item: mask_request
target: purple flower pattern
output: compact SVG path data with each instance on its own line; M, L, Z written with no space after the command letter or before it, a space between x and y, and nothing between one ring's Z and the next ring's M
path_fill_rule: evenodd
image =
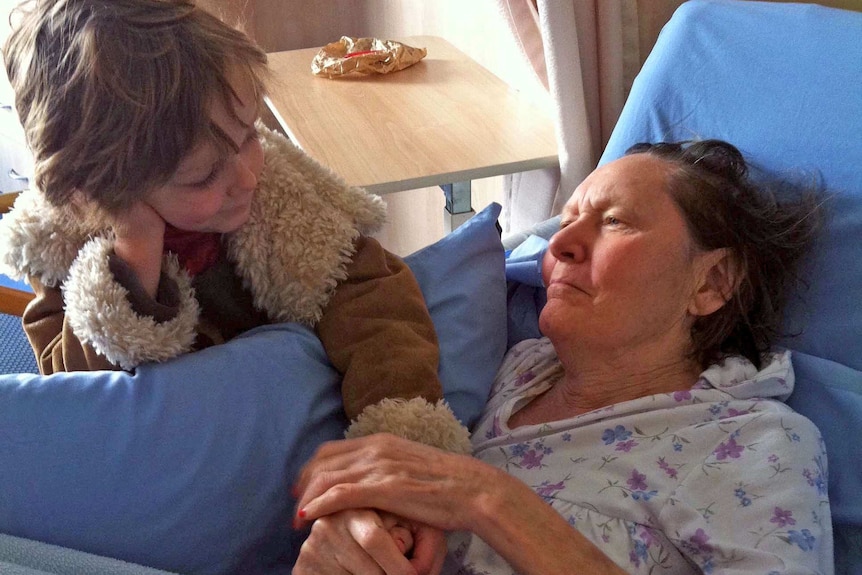
M704 530L698 527L694 535L690 536L688 541L697 554L711 553L713 550L712 546L707 543L711 539Z
M770 520L771 523L776 523L778 527L782 528L788 525L796 525L796 520L792 516L792 511L783 509L779 507L775 507L774 509L772 518Z
M554 495L565 488L565 482L561 481L551 484L548 480L539 485L534 487L534 491L544 499L548 500L553 499Z
M631 573L654 574L687 570L692 563L705 573L718 573L756 552L761 573L784 572L787 564L798 565L795 571L820 570L822 540L829 518L826 496L826 461L819 435L811 425L768 399L735 399L723 390L745 381L730 359L723 368L733 372L724 385L716 385L716 372L701 378L691 389L622 403L564 421L507 430L504 420L493 419L508 412L504 407L524 395L543 391L542 377L521 378L528 371L539 375L548 370L523 350L518 361L529 368L512 368L512 377L497 387L492 400L493 410L479 422L474 434L475 455L521 479L570 523ZM468 550L465 559L473 573L509 572L503 564L486 563L486 554L478 549L475 555ZM665 523L667 517L687 516L685 524Z
M677 468L673 467L666 462L664 457L659 457L657 463L660 469L661 469L666 473L668 477L675 479L678 474Z
M615 449L617 451L629 452L634 447L638 445L638 442L634 440L628 440L617 443Z
M647 489L647 485L645 481L646 477L642 474L637 471L637 469L633 469L630 477L628 478L627 483L630 489L634 491L643 490Z
M738 445L733 437L730 437L727 442L722 442L714 451L715 458L718 460L724 460L730 458L739 458L744 450L744 446Z

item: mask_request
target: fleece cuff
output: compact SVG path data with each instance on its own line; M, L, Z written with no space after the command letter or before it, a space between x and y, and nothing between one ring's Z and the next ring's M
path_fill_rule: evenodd
M351 424L345 434L346 438L354 438L382 432L389 433L455 453L467 454L471 453L469 432L465 426L460 423L443 399L433 404L422 398L414 398L409 400L389 398L365 408Z
M154 317L137 313L130 300L128 290L116 280L110 266L110 258L113 251L113 241L106 237L96 237L86 243L71 266L68 278L63 287L67 319L77 337L123 369L129 370L145 362L161 362L190 351L195 340L199 310L188 275L180 269L175 257L166 257L163 263L163 273L175 281L178 288L178 311L175 317L167 321L157 321Z

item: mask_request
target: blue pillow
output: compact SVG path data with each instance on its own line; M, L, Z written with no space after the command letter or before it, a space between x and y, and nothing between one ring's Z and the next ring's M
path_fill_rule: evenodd
M856 436L848 437L848 433L858 432L862 427L862 372L850 368L837 363L800 352L794 350L792 357L796 379L794 391L787 402L793 409L811 419L821 431L827 446L830 496L834 521L840 523L853 523L862 527L862 500L859 496L862 491L862 443L856 440Z
M342 437L346 422L341 410L339 380L313 332L293 323L258 327L228 343L161 364L143 365L133 374L122 372L59 373L48 377L29 374L0 375L0 532L172 571L194 573L267 572L275 564L291 565L303 537L290 529L292 481L301 466L321 442ZM458 417L469 424L479 415L506 347L503 250L495 223L501 207L492 205L436 244L405 259L418 277L441 343L440 373L446 396Z
M827 447L828 463L828 486L835 538L836 573L862 573L862 546L858 546L862 538L862 490L862 443L857 441L858 433L862 428L862 372L822 358L794 351L792 357L796 378L794 391L787 403L795 410L809 418L820 429Z
M405 258L419 283L438 335L441 359L439 373L447 400L456 416L470 428L476 422L486 402L492 381L506 351L506 289L504 271L504 253L496 223L502 207L495 202L437 242Z
M539 235L527 235L521 243L506 253L505 272L507 283L507 349L523 340L541 337L538 320L539 315L547 300L542 275L542 262L548 247L548 239ZM560 227L556 225L553 229L544 231L550 236Z

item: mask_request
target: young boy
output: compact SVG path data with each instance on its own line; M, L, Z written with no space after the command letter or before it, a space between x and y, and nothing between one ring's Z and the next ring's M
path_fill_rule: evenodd
M19 6L19 20L3 51L18 110L35 162L35 187L21 194L12 212L0 222L0 263L9 275L28 278L36 295L22 318L42 372L134 368L143 362L160 361L224 341L267 322L296 321L315 327L333 365L343 374L344 409L352 423L349 436L387 431L450 450L469 451L468 433L442 401L436 335L419 287L408 267L369 236L382 224L386 210L380 198L350 187L258 121L267 73L265 54L246 37L187 0L37 0ZM413 542L390 517L383 524L404 552Z
M4 56L17 107L35 162L35 186L20 196L13 211L0 222L0 247L9 275L28 278L37 296L24 312L24 326L44 374L65 370L132 369L143 362L160 361L228 340L246 330L268 322L295 321L314 326L334 366L342 373L344 406L354 435L388 431L449 449L469 450L466 431L441 401L436 335L419 287L408 267L370 237L386 216L381 199L350 187L258 121L267 73L265 54L244 35L186 0L41 0L20 6L20 21L5 46Z

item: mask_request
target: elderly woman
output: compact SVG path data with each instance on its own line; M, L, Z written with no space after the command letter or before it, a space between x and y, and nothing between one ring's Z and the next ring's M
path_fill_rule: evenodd
M577 189L563 211L561 229L552 237L543 267L548 299L539 319L544 339L523 341L511 349L499 371L487 408L473 435L474 458L450 454L385 435L323 446L300 477L298 523L316 521L294 573L402 573L438 571L441 563L439 546L423 544L438 530L451 531L445 572L469 574L672 573L832 573L832 540L824 445L816 426L781 403L793 391L793 372L788 351L769 351L779 329L783 304L797 264L817 230L818 208L812 194L782 205L750 183L740 151L721 141L688 144L638 145L622 158L597 169ZM416 524L416 556L412 567L389 539L352 528L351 516L364 507L400 515Z

